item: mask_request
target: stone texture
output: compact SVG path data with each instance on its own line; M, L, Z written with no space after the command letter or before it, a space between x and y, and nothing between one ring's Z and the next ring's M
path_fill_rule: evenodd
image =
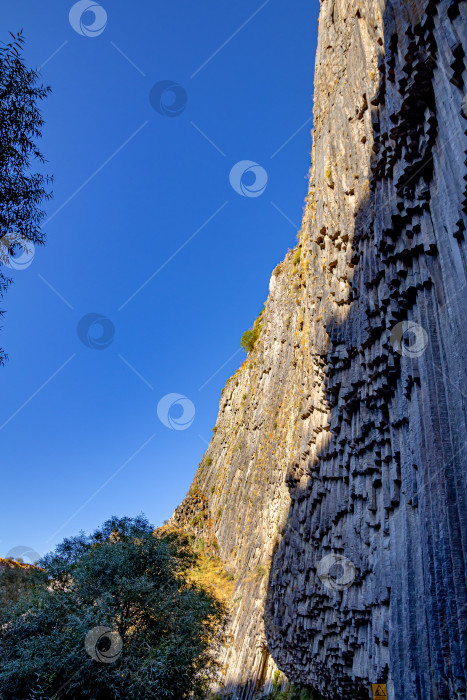
M463 0L322 0L316 66L312 171L299 245L300 257L292 250L272 274L259 340L245 362L223 389L214 436L187 497L172 519L206 539L236 577L231 618L223 654L225 693L248 700L260 687L268 691L277 666L293 681L316 687L324 697L368 698L371 682L387 682L393 699L466 699L467 637L467 524L465 308L467 295L464 235L467 211L467 111L465 66L467 3ZM322 566L335 561L327 579Z

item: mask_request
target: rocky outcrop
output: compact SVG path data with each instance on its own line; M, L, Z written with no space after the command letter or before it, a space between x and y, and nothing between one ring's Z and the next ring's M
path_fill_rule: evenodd
M299 245L273 272L257 344L223 390L214 437L196 475L188 500L173 514L175 524L189 511L191 527L214 544L226 567L236 578L231 620L223 654L225 692L246 700L261 688L268 689L277 666L292 680L316 688L325 697L368 698L372 682L386 682L393 699L466 698L467 638L467 525L465 305L467 296L464 235L467 210L467 111L465 66L467 3L463 0L322 0L316 68L312 171Z

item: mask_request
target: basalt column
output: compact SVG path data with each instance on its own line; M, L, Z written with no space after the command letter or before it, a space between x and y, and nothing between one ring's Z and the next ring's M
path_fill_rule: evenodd
M230 621L221 655L223 693L246 700L261 690L268 692L277 667L293 682L315 687L325 698L368 698L372 682L387 682L393 700L465 700L467 657L467 521L465 312L467 299L465 248L467 197L466 0L322 0L316 66L312 169L299 244L272 273L266 304L257 321L259 337L244 363L223 389L214 435L185 500L170 522L195 534L235 578Z
M323 362L325 402L328 412L325 441L317 442L316 428L302 430L302 449L289 478L292 502L285 531L272 565L266 616L268 646L276 662L292 678L317 687L325 697L368 697L370 682L387 681L396 699L466 698L467 606L466 575L467 541L465 256L467 111L465 66L467 3L449 0L327 1L322 2L315 99L314 167L311 190L315 208L301 242L312 257L322 253L332 263L333 287L346 280L351 290L339 313L337 293L323 313L330 339L325 355L312 345L318 363ZM351 177L361 182L362 144L368 158L368 193L348 217L357 192ZM367 57L377 50L377 72ZM368 75L375 81L375 91L364 85ZM316 291L310 287L310 305Z

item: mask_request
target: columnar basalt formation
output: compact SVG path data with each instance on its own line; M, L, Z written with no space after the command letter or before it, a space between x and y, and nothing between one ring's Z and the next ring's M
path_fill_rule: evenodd
M222 393L216 431L185 501L172 520L203 537L237 578L223 656L225 692L245 700L269 685L276 665L293 681L313 686L325 697L368 698L371 682L386 682L394 699L466 699L467 637L467 522L465 313L467 292L464 236L467 211L467 70L467 2L463 0L322 0L316 66L312 171L299 245L273 272L257 344Z

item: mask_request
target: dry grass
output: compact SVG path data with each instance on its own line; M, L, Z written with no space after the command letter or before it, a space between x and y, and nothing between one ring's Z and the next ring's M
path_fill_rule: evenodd
M200 555L197 566L189 573L189 579L195 583L200 585L210 590L221 602L227 603L231 600L235 586L235 579L223 569L223 563L219 558Z
M207 543L201 538L192 541L192 546L197 555L197 563L187 575L188 580L208 590L220 601L227 604L231 602L235 586L235 579L233 575L229 574L224 570L222 561L219 557L210 555L204 552ZM176 527L172 524L167 524L156 529L156 533L163 535L172 532L184 533L183 528ZM214 547L217 548L217 543L214 541Z
M43 570L38 567L32 564L16 561L18 560L0 558L0 569L5 569L7 568L12 569L17 568L15 569L19 569L30 570L28 569Z

